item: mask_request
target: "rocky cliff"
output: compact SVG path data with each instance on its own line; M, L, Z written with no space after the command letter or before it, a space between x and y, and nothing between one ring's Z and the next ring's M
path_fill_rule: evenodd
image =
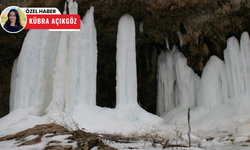
M98 49L97 96L97 104L100 106L115 107L116 67L116 41L118 21L123 14L127 13L131 14L134 18L136 26L136 42L137 64L138 90L138 100L142 107L150 112L155 113L156 109L156 95L157 85L156 81L157 57L161 50L166 50L166 37L171 48L175 44L179 47L180 51L186 56L188 65L200 76L204 67L210 56L215 55L223 60L223 51L226 46L226 39L232 36L239 37L244 30L250 32L250 2L247 0L197 0L190 1L186 0L76 0L78 4L80 17L83 17L87 9L91 6L95 6L95 23L97 31ZM12 65L15 59L18 55L21 49L23 41L27 32L24 30L17 34L11 34L7 33L1 28L0 30L0 118L8 113L9 106L10 81ZM11 5L15 5L21 7L57 7L62 13L65 0L10 0L8 1L0 1L0 11ZM177 32L182 34L182 41L180 41ZM139 26L143 27L143 32Z

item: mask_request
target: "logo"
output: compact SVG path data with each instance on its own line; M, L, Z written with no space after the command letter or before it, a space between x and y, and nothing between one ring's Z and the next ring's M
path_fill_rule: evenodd
M1 17L1 22L2 28L6 31L10 33L17 33L23 30L24 29L48 29L51 31L80 31L81 24L81 20L79 15L77 14L70 14L68 15L64 14L62 15L58 9L53 7L33 8L32 7L26 8L20 8L16 6L11 6L9 7L8 7L2 12Z

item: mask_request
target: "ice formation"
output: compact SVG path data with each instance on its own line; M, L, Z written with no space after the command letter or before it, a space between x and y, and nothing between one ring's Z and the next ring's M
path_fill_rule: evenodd
M77 32L51 32L47 30L30 30L25 38L21 52L14 64L11 82L11 89L10 102L11 112L6 116L0 119L0 136L5 135L26 129L40 123L46 123L49 117L55 118L59 122L64 119L67 123L69 120L63 116L70 115L82 127L93 132L132 132L143 127L158 128L163 123L163 119L147 112L138 105L137 100L137 83L136 62L135 39L135 26L133 16L126 14L120 18L118 27L117 42L117 105L115 109L107 108L103 108L96 106L96 95L97 51L96 31L93 18L94 8L92 7L86 13L81 23L81 31ZM70 0L68 0L69 13L77 13L77 3Z
M166 42L166 46L167 50L171 50L170 49L168 41L168 39L167 36L165 40Z
M224 51L224 56L225 60L224 62L215 56L212 56L205 66L201 79L187 65L186 59L175 47L170 51L162 51L158 58L158 70L157 77L158 81L157 106L157 113L163 117L166 122L171 123L176 121L185 124L186 118L187 108L191 106L191 114L192 122L202 128L211 127L215 127L223 125L230 124L236 121L238 125L248 121L250 117L250 99L249 95L250 77L250 42L248 33L244 32L241 37L240 45L236 38L234 37L229 38L227 42L227 47Z
M177 34L179 39L179 44L182 48L183 43L182 34L180 30L176 32L178 33Z
M154 115L147 112L138 105L137 100L137 80L136 61L135 38L135 25L133 17L129 14L125 14L120 19L118 24L117 43L117 57L116 55L117 63L117 74L116 79L117 83L116 90L117 95L116 101L117 101L116 105L116 109L119 113L115 114L115 118L118 118L122 120L131 121L137 121L146 123L153 126L159 126L163 121L162 119ZM151 123L150 120L155 120Z
M47 30L30 30L25 38L21 52L18 58L14 63L11 81L10 110L10 114L0 119L0 136L16 132L27 128L39 123L46 123L46 117L53 115L60 118L60 113L56 106L59 104L68 112L72 112L72 117L83 127L92 132L130 132L143 127L158 128L160 127L166 130L165 126L161 126L164 120L166 124L171 124L177 121L185 126L187 123L186 117L187 109L191 107L191 119L192 129L196 128L198 130L202 129L206 130L212 127L229 131L233 128L237 128L238 133L249 135L250 131L249 127L250 101L250 44L248 32L243 33L241 39L240 44L235 37L228 39L227 46L224 52L225 63L214 55L210 58L205 67L201 78L197 76L191 68L187 66L186 59L183 54L179 52L176 46L173 46L172 50L162 51L158 58L157 66L158 68L157 78L158 82L157 93L157 112L163 119L147 112L140 107L137 102L137 91L135 37L135 25L133 17L127 13L119 19L117 39L117 85L116 89L117 95L117 105L115 109L107 108L103 108L96 106L96 96L97 50L96 31L93 18L94 8L91 7L82 20L80 32L51 32ZM77 3L72 0L68 0L69 13L77 13ZM178 35L180 39L180 46L182 46L182 36L179 30ZM166 47L170 50L168 42L166 37ZM142 24L140 23L139 27L142 32Z
M181 109L186 109L189 107L195 107L197 102L196 100L197 98L196 94L195 94L198 89L199 77L194 73L192 69L188 67L186 63L186 59L183 54L178 51L176 46L175 45L171 51L165 51L167 52L162 51L158 58L158 65L157 63L158 68L157 81L158 79L157 98L158 96L157 110L157 114L160 115L171 110L171 109L175 107L179 107Z
M83 103L87 105L95 105L96 81L97 50L96 33L93 16L94 9L92 6L83 19L81 25L81 32L51 32L47 30L31 30L26 37L20 55L14 64L11 82L10 111L16 110L20 108L25 109L30 107L34 109L34 114L39 116L56 111L55 104L62 103L67 111L72 111L75 106ZM77 3L75 2L69 1L69 13L77 13Z
M116 107L122 107L129 104L132 105L137 104L137 80L136 65L136 61L135 40L135 27L134 20L132 16L128 14L124 14L119 21L118 27L117 40L117 57L116 55L117 63L117 75L116 77L117 81L117 85L116 90L117 100Z

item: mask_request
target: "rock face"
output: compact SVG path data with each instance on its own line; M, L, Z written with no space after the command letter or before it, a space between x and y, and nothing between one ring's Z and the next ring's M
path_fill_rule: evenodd
M97 94L97 104L100 106L115 107L116 99L115 91L116 83L115 77L116 75L116 41L118 21L123 14L128 13L134 17L136 28L137 75L138 81L138 100L142 107L150 112L155 113L156 109L156 93L157 85L156 81L157 57L161 50L166 50L165 38L167 38L171 49L172 45L176 44L180 50L187 58L188 65L200 76L204 67L210 56L215 55L223 60L223 51L226 46L226 39L232 36L239 38L242 32L246 31L250 32L250 2L247 0L230 0L224 1L216 0L212 1L206 0L201 1L197 0L190 1L186 0L109 0L76 0L79 8L79 13L82 17L90 6L95 6L95 23L97 31L98 49ZM0 117L8 113L8 106L11 70L12 64L14 60L18 55L21 49L22 42L27 31L23 31L15 35L11 35L0 29ZM53 1L47 0L19 0L5 1L0 3L0 9L1 11L6 7L10 5L17 5L21 7L29 7L27 6L40 7L44 6L51 7L57 7L62 13L65 0L57 0ZM182 47L180 41L177 33L179 30L182 35ZM139 25L143 26L143 32L140 32ZM14 39L15 43L10 43Z

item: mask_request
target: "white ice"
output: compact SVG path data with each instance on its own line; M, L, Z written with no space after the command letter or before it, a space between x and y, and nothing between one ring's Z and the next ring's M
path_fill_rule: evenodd
M180 30L176 32L178 33L177 34L179 39L179 44L182 48L183 44L182 34Z
M158 58L157 67L158 72L157 77L158 82L157 93L157 114L160 115L169 111L174 108L179 108L178 112L179 110L185 110L189 107L194 108L197 104L197 98L196 93L198 89L198 85L200 81L199 77L194 73L192 69L188 67L186 63L186 59L183 54L178 51L176 46L173 46L173 49L170 51L165 51L167 52L162 51Z
M51 112L56 112L55 105L57 103L62 103L67 111L72 111L76 105L83 103L90 105L95 105L96 81L96 67L97 57L96 34L96 30L94 25L93 16L94 9L92 6L87 13L81 25L81 32L50 32L47 30L32 30L27 34L26 39L23 44L22 51L14 64L11 85L10 107L11 111L19 109L34 108L34 114L41 116ZM75 2L69 2L69 6L72 6L73 11L69 8L69 12L75 12Z
M180 126L180 130L186 133L187 123L187 109L191 107L191 122L192 134L200 135L200 139L207 135L216 136L223 134L241 137L246 137L250 135L250 78L250 43L248 33L243 32L240 43L233 37L228 39L227 46L224 52L225 62L214 56L212 56L205 67L201 78L197 76L194 72L187 64L187 60L183 54L179 52L175 45L171 51L162 51L158 58L157 67L158 71L157 76L158 83L157 88L157 112L162 118L155 115L148 113L139 106L137 102L137 91L135 37L135 25L133 16L126 14L119 19L117 39L117 105L115 109L107 108L103 108L96 106L96 95L97 51L96 30L94 22L94 8L92 7L86 13L82 20L80 32L51 32L47 30L30 30L25 38L21 52L19 56L14 63L11 80L10 113L6 116L0 119L0 137L20 131L34 126L38 124L47 123L50 115L60 120L61 113L69 113L76 122L88 131L95 132L105 132L112 133L116 132L126 134L133 132L152 130L167 131L172 132L172 128L177 122ZM69 0L69 13L77 13L77 3ZM57 109L58 104L62 106L63 112ZM166 47L169 47L168 43L166 38ZM181 42L181 33L178 33ZM166 136L170 133L163 132ZM162 125L164 118L165 124ZM239 141L243 139L236 139Z
M117 98L116 107L124 107L124 105L137 105L137 80L136 61L135 40L135 26L134 21L132 16L128 14L124 14L119 21L118 27L117 40L117 53L116 57L117 61L116 74L117 74L116 78L117 82L116 92Z
M118 27L117 42L117 105L115 109L107 108L103 108L96 106L96 84L97 62L97 50L96 31L94 23L94 7L92 7L86 13L82 20L80 32L51 32L47 30L30 30L25 38L21 52L14 64L11 85L10 105L11 111L8 115L0 119L1 128L0 131L0 136L2 136L26 129L35 125L48 122L51 117L58 121L66 118L60 118L63 114L71 116L82 127L92 132L106 132L110 133L119 132L126 133L134 131L140 128L159 128L163 121L161 118L147 112L138 105L137 100L137 83L135 41L135 25L133 17L127 14L121 17ZM68 0L69 13L75 13L77 10L75 2Z
M176 122L180 123L185 129L187 126L187 108L191 107L191 126L193 127L193 131L218 130L240 136L240 135L249 136L250 134L249 126L250 118L250 101L249 88L250 84L249 80L250 76L250 42L248 33L244 32L241 37L240 45L236 38L234 37L229 38L227 42L227 47L224 52L225 61L220 60L217 56L212 56L207 63L203 71L201 78L196 75L187 65L186 59L182 56L175 46L170 52L161 52L158 58L158 70L157 77L158 81L157 106L157 113L162 116L167 124L173 124Z
M168 39L167 36L165 40L166 42L166 46L167 50L170 50Z

